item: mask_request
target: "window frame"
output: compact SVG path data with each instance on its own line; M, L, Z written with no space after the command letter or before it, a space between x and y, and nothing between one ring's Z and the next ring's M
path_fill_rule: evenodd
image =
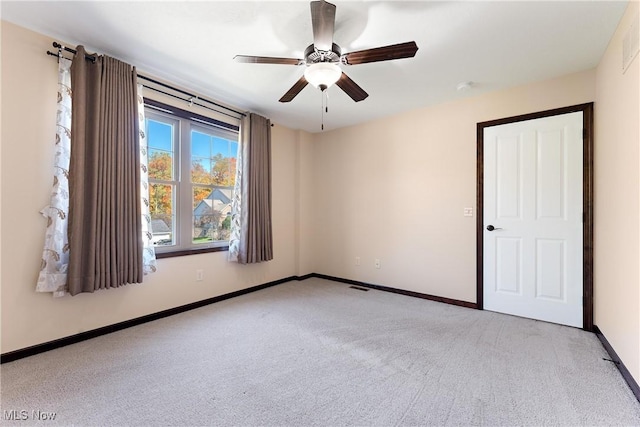
M193 187L208 187L212 185L194 183L191 179L192 145L191 136L192 131L200 132L205 131L209 134L233 141L237 141L239 147L239 126L224 122L174 107L152 99L144 98L145 114L145 119L158 121L162 123L170 123L174 125L173 146L174 159L172 163L173 171L173 181L159 180L149 176L149 184L174 184L173 198L174 208L173 245L154 245L156 253L156 258L164 258L222 251L229 251L229 241L214 241L206 243L193 243Z

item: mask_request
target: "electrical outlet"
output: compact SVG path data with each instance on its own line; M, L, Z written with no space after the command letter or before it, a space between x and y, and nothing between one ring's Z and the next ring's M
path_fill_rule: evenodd
M463 212L465 217L472 217L473 215L473 208L471 207L465 207Z
M380 269L381 268L381 264L380 259L375 259L374 264L376 269Z
M204 273L202 269L197 269L196 272L196 281L203 281L204 275Z
M361 260L359 256L358 256L356 257L355 258L355 265L358 266L360 265Z

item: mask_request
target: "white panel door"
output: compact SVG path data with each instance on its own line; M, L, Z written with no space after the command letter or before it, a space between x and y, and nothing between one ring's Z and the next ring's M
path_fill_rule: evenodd
M483 291L484 309L578 327L583 325L583 147L582 133L583 112L578 112L484 128L483 271Z

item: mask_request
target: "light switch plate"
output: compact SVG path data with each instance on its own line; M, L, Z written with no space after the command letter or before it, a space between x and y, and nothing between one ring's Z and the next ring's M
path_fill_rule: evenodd
M464 210L464 216L467 217L472 217L473 215L473 208L471 207L465 207Z

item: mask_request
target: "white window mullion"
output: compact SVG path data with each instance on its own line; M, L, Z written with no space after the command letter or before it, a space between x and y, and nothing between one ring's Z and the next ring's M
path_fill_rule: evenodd
M179 215L180 217L180 249L191 249L192 243L192 231L191 227L193 210L192 203L191 164L191 149L190 126L188 123L181 122L180 137L180 191Z

